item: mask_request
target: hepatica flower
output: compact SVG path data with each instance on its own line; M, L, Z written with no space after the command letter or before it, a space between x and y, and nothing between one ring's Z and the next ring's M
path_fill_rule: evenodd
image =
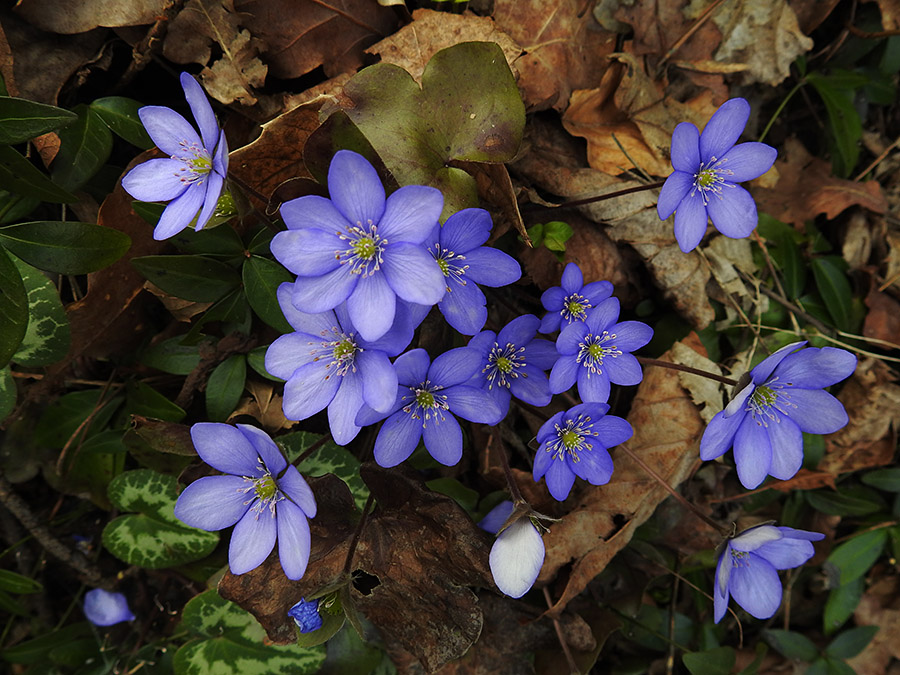
M280 563L287 577L294 580L301 578L307 566L310 550L310 531L307 519L316 516L316 504L312 491L294 465L289 465L272 439L262 431L249 425L232 425L217 423L198 423L191 428L191 437L200 457L208 464L227 475L203 477L188 486L178 497L174 514L187 525L210 531L220 530L235 524L229 548L229 566L233 574L243 574L256 568L268 557L278 539Z
M319 613L319 599L309 601L302 599L288 611L288 615L294 620L301 633L308 633L313 632L321 628L323 624L322 618Z
M563 412L557 413L541 426L536 438L540 446L535 457L533 468L533 477L536 482L544 477L551 495L560 502L567 498L577 476L594 485L602 485L608 482L613 472L613 464L608 449L626 441L634 434L629 422L614 416L605 416L610 407L604 403L583 403Z
M850 352L832 347L800 349L806 341L787 345L765 359L750 371L750 383L737 393L725 409L713 417L703 434L700 445L700 455L703 460L715 459L734 446L734 459L739 478L744 487L752 489L760 485L768 474L784 481L793 477L801 467L803 459L803 432L818 434L833 433L847 424L848 417L841 402L822 389L850 376L855 369L857 360Z
M545 549L540 532L528 516L523 516L500 531L506 521L513 511L513 502L504 501L491 510L479 524L481 528L493 534L499 533L491 549L489 560L493 579L498 588L506 595L518 599L531 589L538 576L545 557Z
M671 158L674 171L667 179L660 193L657 207L659 218L666 219L675 212L674 228L675 236L682 251L689 252L697 246L705 233L709 218L721 234L734 238L747 237L757 225L757 211L752 195L737 184L760 176L772 167L778 152L764 143L752 142L735 145L749 119L750 107L745 99L735 98L724 103L711 118L701 134L692 123L681 122L672 133Z
M443 196L435 188L414 185L402 187L386 199L384 189L373 166L359 154L344 149L335 155L329 168L328 185L331 199L307 195L283 204L280 211L289 231L278 233L272 240L271 249L275 257L297 277L291 301L298 310L309 313L327 312L346 301L349 314L360 335L367 340L376 340L384 335L393 323L398 298L430 307L440 301L445 293L445 279L438 264L423 245L437 222L443 207Z
M467 384L482 362L477 350L464 347L450 350L439 356L432 363L424 349L414 349L399 356L394 363L399 381L395 402L387 414L379 414L365 405L357 416L356 423L361 427L387 417L377 436L374 448L374 456L377 463L384 467L393 467L409 457L423 437L426 450L439 462L448 466L456 465L462 454L462 432L455 416L474 422L495 423L500 412L495 402L483 390Z
M564 392L577 382L579 395L583 402L607 402L610 392L610 382L622 385L637 385L642 379L642 371L636 358L630 353L648 343L654 331L644 323L636 321L618 322L620 307L618 298L607 298L588 312L585 320L574 321L562 330L556 342L559 358L552 369L549 380L551 392L555 394Z
M128 605L126 597L121 593L108 591L99 588L86 592L84 599L84 612L87 619L94 625L104 627L113 625L126 621L133 621L135 617Z
M506 253L483 245L488 239L492 226L490 215L484 209L470 208L458 212L449 217L445 223L434 228L429 238L429 250L437 262L445 279L446 293L438 305L440 311L451 326L464 335L474 335L483 327L487 318L486 299L477 284L493 287L500 287L517 281L521 276L521 269L518 263Z
M159 149L168 154L169 158L152 159L136 166L122 180L123 188L135 199L146 202L169 201L154 230L154 239L163 240L176 234L196 220L195 229L199 230L207 223L214 212L223 188L228 166L228 150L224 132L219 129L212 109L200 85L188 73L182 73L180 79L188 103L200 130L200 136L185 118L170 108L158 106L144 106L139 111L139 116L148 133Z
M612 295L613 287L609 281L598 281L584 284L582 271L576 263L568 263L563 272L560 286L550 288L542 294L541 301L547 313L542 319L539 332L546 334L551 333L576 321L585 321L588 311Z
M738 604L757 619L768 619L774 615L781 603L782 597L782 587L777 570L794 568L803 564L813 556L815 551L811 542L823 539L823 534L770 525L762 525L747 530L727 542L717 564L714 586L714 619L717 624L725 614L730 596L734 597Z

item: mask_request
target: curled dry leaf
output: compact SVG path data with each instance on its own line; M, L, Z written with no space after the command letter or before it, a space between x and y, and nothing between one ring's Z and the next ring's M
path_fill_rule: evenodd
M267 431L271 433L284 429L291 428L296 422L287 419L284 415L282 407L282 396L274 393L274 388L271 383L248 380L245 386L252 396L241 399L239 404L229 417L229 421L242 415L248 415L259 421Z
M865 303L869 310L866 316L863 328L863 335L869 338L873 338L891 342L895 344L900 340L900 304L889 295L878 291L873 287L865 299Z
M711 379L695 374L684 372L678 372L679 382L684 389L689 392L694 403L700 406L699 411L704 422L708 424L714 415L721 411L723 407L722 385ZM706 351L695 332L691 334L685 340L674 344L671 350L672 362L716 374L721 376L721 371L717 365L707 357Z
M577 506L545 536L546 557L538 582L546 582L554 578L564 565L574 563L567 583L551 612L557 614L593 580L631 539L636 528L650 518L658 505L670 494L620 448L612 451L616 467L610 482L605 486L585 488L579 497ZM677 487L699 463L697 444L704 427L703 421L689 394L681 385L677 371L659 367L646 367L628 419L636 434L626 445L672 487ZM671 361L673 352L667 352L662 359Z
M900 597L900 585L896 576L886 576L877 580L863 595L854 613L855 622L861 626L877 626L879 630L859 654L847 660L848 665L856 675L880 675L891 672L888 667L893 659L900 659Z
M17 13L30 23L44 31L61 34L72 34L86 32L98 27L117 27L149 24L154 23L170 3L169 0L129 0L125 2L105 0L19 0L15 8Z
M192 317L203 312L213 304L212 302L198 302L186 300L169 294L161 289L150 281L144 282L144 288L157 297L163 305L176 320L182 322L190 322Z

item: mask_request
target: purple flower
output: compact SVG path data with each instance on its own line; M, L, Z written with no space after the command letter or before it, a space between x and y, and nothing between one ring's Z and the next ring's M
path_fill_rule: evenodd
M345 304L320 314L309 314L298 311L291 303L292 284L284 283L278 288L277 297L283 313L296 332L281 336L272 343L266 353L266 368L269 373L286 381L283 405L285 416L292 420L303 420L327 407L332 436L338 445L345 445L355 438L361 427L355 424L355 418L364 402L378 412L386 412L393 405L398 385L397 374L389 359L402 351L411 341L422 307L399 301L392 328L378 340L368 341L359 336L350 318Z
M818 434L831 433L847 425L848 417L840 401L821 389L849 377L855 369L857 360L850 352L832 347L800 349L806 342L800 341L783 347L767 358L750 371L751 382L737 393L725 409L714 416L704 432L700 445L700 456L704 461L717 458L733 446L735 463L739 479L745 488L752 489L760 485L767 475L783 480L792 478L801 467L803 459L803 432Z
M596 281L585 285L580 267L575 263L568 263L563 272L560 286L550 288L541 295L541 302L548 313L542 319L539 332L546 334L551 333L576 321L585 321L588 311L612 295L613 287L609 281Z
M306 196L284 203L280 210L289 230L276 234L271 243L272 254L297 276L291 301L298 310L313 314L328 311L347 301L349 315L360 334L365 340L377 340L389 330L393 322L398 298L430 307L440 301L445 293L444 277L438 264L422 245L437 223L443 207L443 196L436 188L415 185L402 187L386 199L384 189L374 168L366 159L354 152L342 150L334 156L327 175L331 200L316 196Z
M383 467L393 467L409 457L424 436L425 447L435 460L447 466L455 465L462 456L462 431L454 415L473 422L491 423L497 420L500 412L495 402L481 389L465 384L479 368L481 361L480 355L476 350L465 347L450 350L439 356L431 363L425 349L414 349L399 356L394 363L399 381L395 401L388 413L380 414L365 405L355 419L358 426L365 426L387 417L376 438L374 453L376 462Z
M513 511L513 503L505 500L492 509L479 524L481 528L495 535L500 531L492 547L489 559L493 579L498 588L506 595L518 599L531 589L539 574L545 557L545 549L540 532L528 516L522 516L504 528L504 524Z
M212 109L200 85L188 73L182 73L180 79L188 103L200 130L199 137L193 126L182 116L170 108L158 106L144 106L139 111L139 116L148 133L161 151L171 156L167 159L153 159L136 166L122 180L122 187L135 199L146 202L169 201L154 230L154 240L164 240L176 234L196 220L195 229L201 230L213 214L223 188L228 166L228 150L224 131L220 131Z
M778 151L766 144L753 142L735 145L749 119L750 107L745 99L735 98L727 101L717 110L700 134L694 124L683 122L676 126L672 136L671 158L674 171L667 179L659 196L657 209L660 219L666 219L675 212L674 228L675 236L682 251L689 252L699 244L706 231L708 219L712 219L714 226L724 235L734 238L747 237L757 225L757 210L752 196L736 183L753 179L769 171L775 160Z
M536 436L540 446L535 457L532 476L537 483L543 477L552 496L560 502L567 498L577 476L594 485L602 485L608 482L613 472L613 464L608 449L626 441L633 435L633 430L626 420L613 416L605 416L610 407L604 403L584 403L556 414L543 424Z
M714 619L717 624L725 614L730 596L751 615L758 619L768 619L774 615L781 603L782 597L782 586L776 570L795 568L803 564L814 555L814 546L809 542L824 539L824 534L770 525L762 525L746 530L727 542L717 564L714 586Z
M111 592L98 588L87 592L84 598L84 612L86 617L93 625L106 627L125 621L133 621L135 617L128 605L127 599L122 593Z
M574 321L562 330L555 344L560 356L552 369L549 380L551 392L555 394L566 391L577 382L579 395L582 401L603 403L609 399L611 382L621 385L634 385L642 381L642 371L636 358L629 353L647 344L653 335L653 330L645 324L637 321L618 322L620 308L618 299L613 297L602 301L598 306L589 311L585 321Z
M310 551L310 531L307 519L316 516L316 504L312 491L294 465L289 465L274 442L265 432L248 425L233 426L219 423L198 423L191 428L191 437L200 457L209 465L227 475L203 477L189 485L178 497L174 510L175 516L190 526L210 531L220 530L236 524L229 547L229 564L232 574L239 575L255 569L268 557L278 538L280 563L287 577L294 580L301 578L306 570Z
M470 208L458 212L449 217L443 225L436 225L427 241L432 242L428 249L437 262L445 278L446 293L437 306L450 325L464 335L475 335L484 325L487 318L486 299L477 284L498 287L513 283L521 277L521 269L518 263L506 253L483 245L488 239L492 226L490 215L484 209Z
M542 407L548 405L552 397L546 372L557 360L558 354L553 343L546 340L535 338L540 321L534 315L523 315L510 322L497 335L492 331L483 331L469 341L468 347L476 349L481 355L481 367L469 383L485 389L495 402L501 415L489 423L496 424L508 413L511 395L534 406Z
M288 615L294 620L301 633L308 633L316 631L322 627L323 622L318 610L320 600L316 599L309 601L302 599L288 611Z

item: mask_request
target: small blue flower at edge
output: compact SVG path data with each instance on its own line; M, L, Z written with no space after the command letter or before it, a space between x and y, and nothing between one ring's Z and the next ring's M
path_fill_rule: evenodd
M847 424L849 418L840 401L823 389L850 376L856 368L857 359L851 352L831 347L799 349L807 342L803 341L787 345L765 359L750 371L751 382L737 393L725 409L715 415L706 428L700 442L700 457L705 461L717 458L733 446L735 463L740 481L746 489L755 489L769 475L782 480L790 479L799 471L803 460L803 432L817 434L833 433Z
M98 588L87 592L84 598L84 605L83 609L86 617L93 625L105 627L126 621L132 621L136 618L129 608L127 600L124 594L116 592L111 592Z
M709 218L721 234L734 238L747 237L756 226L758 221L756 205L750 193L737 184L760 176L770 169L776 159L777 151L764 143L752 142L735 145L744 129L750 114L750 106L745 99L735 98L727 101L716 111L701 133L689 122L679 123L673 133L670 153L674 171L666 180L659 197L657 207L659 217L664 220L675 213L674 228L675 237L682 251L689 252L699 244L705 233Z
M576 321L585 321L588 311L612 295L613 285L608 281L597 281L584 284L582 271L576 263L568 263L564 269L561 279L561 286L551 287L542 294L541 301L547 312L541 321L539 332L546 334L551 333Z
M154 239L163 240L173 236L189 225L196 218L195 230L201 230L213 214L223 188L228 166L228 149L224 131L220 131L213 111L200 85L188 73L181 73L180 80L188 103L201 131L199 137L193 126L182 116L170 108L159 106L144 106L138 112L146 130L159 149L171 156L166 159L152 159L135 166L122 180L122 187L135 199L146 202L169 201L154 230Z
M322 628L323 622L318 610L319 604L319 599L308 601L302 599L288 610L288 614L295 622L301 633L310 633Z
M774 615L782 601L782 585L776 570L795 568L803 564L816 553L811 542L823 539L823 534L770 525L761 525L749 529L727 541L718 561L714 585L714 619L717 624L726 613L729 597L733 596L737 603L757 619L768 619Z
M199 455L207 464L227 475L206 476L192 483L178 496L174 511L175 516L187 525L214 532L235 524L229 548L229 567L234 575L244 574L256 568L266 560L278 539L280 563L287 577L294 580L301 578L306 570L310 552L310 531L307 519L316 516L315 496L295 466L289 465L276 444L264 431L248 425L231 425L219 423L198 423L191 427L192 441Z

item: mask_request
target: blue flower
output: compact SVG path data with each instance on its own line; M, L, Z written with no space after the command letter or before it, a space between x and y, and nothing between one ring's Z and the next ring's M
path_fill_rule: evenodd
M806 342L802 341L787 345L765 359L750 371L751 382L738 392L725 409L714 416L704 432L700 445L700 455L703 460L715 459L734 446L734 459L739 478L744 487L752 489L760 485L767 475L783 480L792 478L801 467L803 459L803 432L818 434L833 433L847 424L848 417L840 401L821 389L849 377L856 368L857 358L849 352L831 347L800 349Z
M555 394L565 392L577 382L579 395L583 402L607 402L610 392L610 382L622 385L637 385L642 379L642 371L636 358L629 353L647 344L653 335L653 330L645 324L637 321L618 322L620 308L618 299L613 297L602 301L598 306L589 311L585 320L574 321L562 330L555 344L560 355L550 374L550 391Z
M543 339L534 339L540 322L534 315L523 315L510 322L497 334L492 331L483 331L470 340L468 347L476 349L482 355L481 368L469 382L486 390L494 400L501 413L499 417L490 423L496 424L508 413L511 395L534 406L542 407L549 404L552 398L546 373L557 360L558 354L553 343Z
M121 593L108 591L99 588L86 592L84 599L84 612L86 617L93 625L106 627L125 621L133 621L135 617L128 605L126 597Z
M612 295L613 287L609 281L596 281L585 285L580 267L575 263L568 263L563 272L560 286L552 287L542 294L541 301L547 312L541 322L539 332L546 334L551 333L576 321L585 321L588 311Z
M240 575L255 569L268 557L278 538L280 563L287 577L294 580L301 578L306 570L310 551L310 531L307 519L316 516L316 505L313 493L296 468L288 464L277 446L265 432L248 425L233 426L219 423L198 423L191 428L191 437L199 455L207 464L227 475L206 476L192 483L177 498L174 515L189 526L211 531L220 530L236 524L229 547L229 564L232 574Z
M749 119L750 107L745 99L735 98L724 103L711 118L701 135L692 123L681 122L672 133L671 158L674 170L667 179L660 193L657 207L659 218L666 219L675 212L674 228L675 236L682 251L689 252L699 244L705 233L709 218L722 234L734 238L747 237L757 225L757 210L752 195L737 184L760 176L770 169L776 159L777 151L764 143L752 142L735 145Z
M309 601L302 599L288 610L288 614L295 622L301 633L308 633L316 631L322 627L323 622L318 610L320 600L316 599Z
M594 485L602 485L608 482L613 472L613 464L608 449L626 441L633 435L633 430L626 420L613 416L605 416L610 407L604 403L583 403L555 415L542 425L537 435L537 440L540 445L534 460L533 476L536 483L544 477L551 495L560 502L567 498L577 476Z
M284 203L280 211L289 231L278 233L272 240L271 249L275 257L297 277L291 302L299 311L321 314L347 301L349 315L360 334L365 340L377 340L389 330L393 322L398 298L430 307L441 300L445 292L444 277L438 264L423 245L437 222L443 207L443 196L436 188L415 185L402 187L386 199L384 189L375 170L367 160L354 152L343 150L335 154L329 168L328 181L331 200L316 196L306 196Z
M440 311L451 326L464 335L475 335L484 325L487 318L486 299L478 284L494 287L501 287L517 281L521 276L521 269L518 263L506 253L483 245L488 239L492 226L490 215L484 209L470 208L458 212L449 217L443 225L436 225L429 238L429 250L437 262L445 278L446 293L438 305Z
M356 418L356 425L365 426L387 417L377 436L374 448L374 456L377 463L384 467L393 467L409 457L424 436L425 449L439 462L448 466L456 465L462 454L462 431L454 415L473 422L491 423L498 419L500 412L495 402L482 389L466 384L481 364L480 354L476 350L464 347L450 350L439 356L431 363L425 349L414 349L399 356L394 363L399 381L395 402L387 413L380 414L365 405Z
M332 436L338 445L345 445L355 438L361 427L355 424L355 418L364 402L378 412L386 412L394 403L398 382L396 372L389 359L404 350L411 340L422 310L428 308L399 301L392 328L378 340L368 341L359 336L350 318L345 304L320 314L307 314L296 310L291 303L292 284L284 283L277 289L277 297L283 313L296 332L284 335L275 340L267 350L265 364L269 373L286 381L283 405L285 416L292 420L303 420L327 407Z
M814 548L811 542L823 539L823 534L770 525L762 525L746 530L727 542L719 558L716 570L714 586L714 619L717 624L726 613L729 597L733 596L737 603L757 619L768 619L774 615L781 603L782 597L782 587L777 570L794 568L803 564L814 555Z
M171 156L167 159L153 159L136 166L122 180L123 188L135 199L147 202L170 201L159 220L154 231L154 239L163 240L176 234L196 220L195 229L199 230L207 223L214 212L223 188L228 166L228 150L224 131L220 131L212 109L200 85L188 73L182 73L180 79L188 103L200 130L199 137L193 126L181 115L167 107L147 106L139 109L139 116L148 133L160 150Z
M526 515L503 527L513 510L513 503L505 500L492 509L479 524L481 528L493 534L500 533L495 540L490 553L489 560L493 579L498 588L506 595L515 598L522 597L534 584L540 572L545 556L545 549L541 535L531 518Z

